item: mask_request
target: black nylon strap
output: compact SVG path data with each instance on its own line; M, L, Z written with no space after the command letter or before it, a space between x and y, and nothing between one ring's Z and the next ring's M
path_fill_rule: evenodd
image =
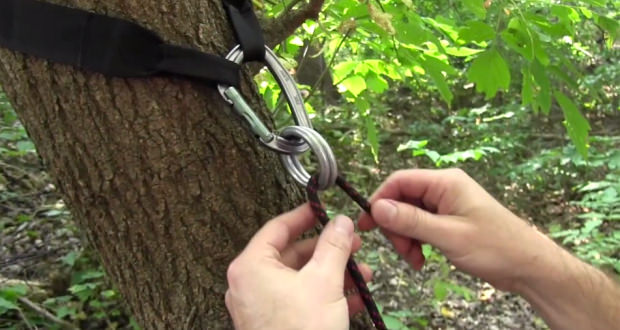
M223 0L223 4L231 22L238 42L239 42L244 53L244 61L264 61L265 57L265 43L261 28L252 6L251 0Z
M240 81L239 65L217 56L182 47L167 44L156 34L134 23L81 10L55 5L33 0L0 0L0 46L53 61L112 76L123 77L143 77L164 73L180 75L198 79L210 83L219 83L238 86Z

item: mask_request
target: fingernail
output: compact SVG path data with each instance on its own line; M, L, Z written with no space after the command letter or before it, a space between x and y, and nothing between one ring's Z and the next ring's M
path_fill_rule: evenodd
M383 199L378 201L373 205L373 209L377 214L377 218L382 219L384 223L395 219L397 212L397 205L395 201L387 199Z
M343 233L347 235L352 235L353 231L352 221L348 218L346 216L338 215L334 220L335 230Z

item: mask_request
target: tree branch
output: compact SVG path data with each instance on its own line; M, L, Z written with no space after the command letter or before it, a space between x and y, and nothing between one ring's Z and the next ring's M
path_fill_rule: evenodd
M45 318L59 325L64 329L68 329L73 330L78 328L72 324L57 317L42 307L41 307L35 303L24 297L19 297L18 300L22 303L30 308Z
M318 19L318 14L320 13L324 0L311 0L307 3L296 10L292 10L293 7L302 1L294 0L280 16L263 23L266 43L269 47L273 47L283 41L308 19Z

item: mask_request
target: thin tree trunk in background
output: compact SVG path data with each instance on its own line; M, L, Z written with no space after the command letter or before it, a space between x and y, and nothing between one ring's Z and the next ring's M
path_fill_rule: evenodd
M172 328L217 329L230 327L223 296L226 289L225 276L227 265L263 222L301 202L300 189L288 178L275 154L264 149L248 132L215 90L186 80L173 78L127 79L110 78L0 49L0 80L79 225L101 257L106 270L130 306L139 324L146 328ZM235 41L219 0L112 0L108 1L74 0L53 2L132 20L155 31L170 42L223 55ZM244 78L245 89L260 115L269 123L268 113L260 106L250 78L247 74Z

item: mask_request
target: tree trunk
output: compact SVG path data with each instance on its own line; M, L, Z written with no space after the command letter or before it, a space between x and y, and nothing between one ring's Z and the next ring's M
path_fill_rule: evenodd
M0 49L0 80L79 225L100 256L107 272L130 306L138 322L145 328L183 328L210 329L231 328L223 298L226 288L225 276L227 266L262 223L302 201L300 189L288 178L275 154L261 147L214 89L182 79L171 78L133 79L110 78ZM159 0L137 1L55 0L59 4L81 8L134 21L155 31L169 42L223 55L235 42L219 0ZM243 79L245 93L267 123L271 122L246 71Z

